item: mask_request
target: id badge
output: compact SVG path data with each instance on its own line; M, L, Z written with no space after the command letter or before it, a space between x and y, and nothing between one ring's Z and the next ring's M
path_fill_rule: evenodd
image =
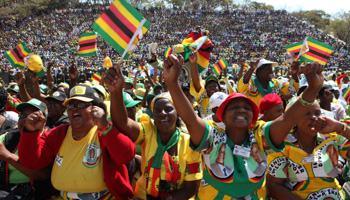
M317 162L317 158L318 157L311 155L307 157L303 157L302 160L303 163L310 163Z
M235 145L233 150L233 154L239 156L246 158L249 158L250 154L250 148L244 147L239 145Z

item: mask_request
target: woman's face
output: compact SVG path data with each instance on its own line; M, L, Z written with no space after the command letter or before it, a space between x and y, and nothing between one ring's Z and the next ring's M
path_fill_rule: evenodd
M243 98L236 98L231 101L227 106L224 112L223 120L226 126L230 127L243 128L247 128L251 125L253 118L253 111L249 101Z
M18 130L22 131L20 130L22 130L25 123L25 120L27 116L36 111L38 111L38 109L32 106L27 106L29 107L25 107L21 112L19 115L18 124Z
M208 96L211 97L212 93L213 95L214 93L219 91L218 83L214 81L211 81L207 83L205 87L206 91Z
M304 116L297 124L298 129L305 133L307 133L313 135L313 136L317 134L317 130L312 130L312 127L313 129L317 120L321 115L321 110L319 105L317 102L310 106L309 110Z
M169 100L165 99L157 99L154 105L153 112L153 116L154 122L157 128L160 132L164 132L175 131L176 125L176 121L178 116L174 106Z
M92 109L92 105L91 103L87 103L79 100L71 100L68 106L67 107L69 120L73 130L80 130L82 131L87 129L91 129L94 125L94 123L91 115ZM70 107L71 105L75 106L71 109L69 109L69 105Z

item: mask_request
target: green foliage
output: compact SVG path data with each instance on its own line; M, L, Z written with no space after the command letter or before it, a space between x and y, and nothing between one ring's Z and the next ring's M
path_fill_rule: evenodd
M341 40L345 41L346 43L350 43L350 11L346 12L342 12L338 13L334 20L331 21L329 26L327 27L327 31L330 32L332 32L334 36L335 36Z
M292 15L300 19L301 20L307 21L314 25L317 28L323 29L330 24L330 15L321 10L311 10L309 11L305 11L293 12Z
M274 10L274 7L271 5L266 5L266 3L261 3L253 1L249 3L248 2L248 7L251 9L256 10L260 9L261 10Z

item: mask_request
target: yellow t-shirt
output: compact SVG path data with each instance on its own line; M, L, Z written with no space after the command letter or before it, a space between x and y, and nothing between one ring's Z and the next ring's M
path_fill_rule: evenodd
M52 171L51 178L52 184L57 190L69 192L84 193L92 193L107 190L107 187L104 180L102 161L102 153L97 132L97 126L94 126L84 138L77 141L73 139L71 126L68 127L67 133L56 156Z
M212 112L210 108L208 107L210 98L206 93L205 88L204 90L203 86L202 86L199 92L197 92L192 81L191 80L190 87L190 94L195 97L195 99L200 106L199 108L199 112L201 116L201 118L203 118L212 114Z
M172 182L167 182L170 187L169 192L175 191L183 187L184 181L193 181L202 179L203 175L201 165L201 154L192 150L189 145L190 141L190 136L182 132L177 144L178 150L177 156L170 156L170 167L172 175ZM140 198L145 199L147 194L151 194L151 190L152 188L150 184L152 183L152 172L150 163L152 162L158 146L157 137L157 132L156 127L153 122L147 114L143 114L140 119L140 133L138 138L135 142L135 144L140 144L142 148L142 161L141 166L142 176L138 180L136 184L135 192L135 196ZM166 180L164 172L160 174L162 180ZM161 168L165 168L164 163L164 158L163 156L162 164Z

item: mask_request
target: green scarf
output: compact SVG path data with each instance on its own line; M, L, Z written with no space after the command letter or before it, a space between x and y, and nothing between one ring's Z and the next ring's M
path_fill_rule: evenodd
M258 90L261 95L262 93L262 96L264 96L268 94L272 93L272 87L274 87L274 83L270 81L269 80L269 84L267 90L267 91L264 89L257 77L256 77L254 81L256 87L257 85L258 89Z
M177 143L180 137L180 132L176 127L176 129L172 136L166 145L164 145L162 144L158 130L157 131L157 139L158 145L154 158L152 165L152 168L159 169L161 169L161 165L163 156L166 151L167 151Z

